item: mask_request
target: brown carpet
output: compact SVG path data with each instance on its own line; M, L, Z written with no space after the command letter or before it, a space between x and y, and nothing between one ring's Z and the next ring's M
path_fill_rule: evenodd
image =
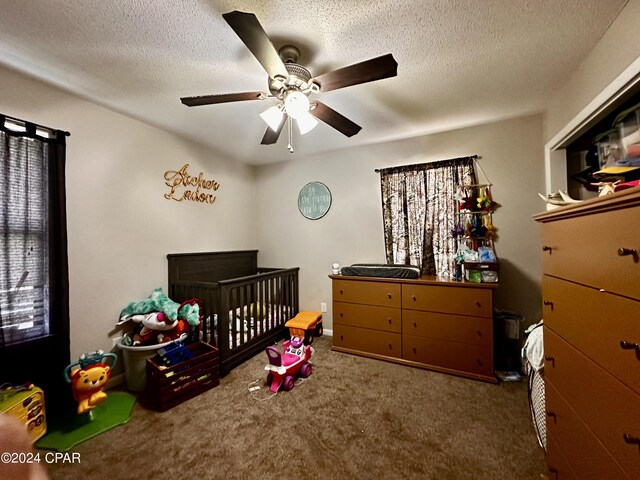
M234 370L215 388L164 413L154 412L138 404L129 423L79 445L72 451L80 453L82 463L74 465L57 464L48 467L52 480L83 479L287 479L474 479L535 480L545 471L544 456L537 443L529 414L525 382L495 385L330 351L330 336L315 340L314 373L290 392L282 392L267 400L257 401L248 391L249 384L258 378L261 386L265 378L266 355L260 354ZM265 399L270 392L263 387L254 396Z

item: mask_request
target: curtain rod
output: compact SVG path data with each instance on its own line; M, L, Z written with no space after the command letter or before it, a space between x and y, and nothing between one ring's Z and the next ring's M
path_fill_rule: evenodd
M418 166L441 162L455 161L459 160L470 159L481 159L481 157L477 155L470 155L472 156L467 156L454 158L431 161L419 164L401 165L393 167L389 167L382 169L375 169L375 172L378 173L383 170L391 169L396 168L417 167Z
M63 132L65 136L70 137L70 132L52 128L34 123L29 121L24 120L14 117L8 115L0 114L0 119L3 125L7 119L24 125L29 125L27 124L35 125L36 128L47 131L51 133L55 133L59 131Z

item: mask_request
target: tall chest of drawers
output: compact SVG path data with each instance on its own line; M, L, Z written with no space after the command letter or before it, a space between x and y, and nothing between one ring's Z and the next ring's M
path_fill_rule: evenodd
M493 369L493 292L496 284L476 284L453 282L446 282L425 278L413 280L385 279L365 277L331 276L333 283L333 350L355 354L492 382L496 381Z
M542 284L545 355L545 377L547 425L547 461L553 479L640 479L640 258L640 188L633 188L613 195L550 211L535 217L541 224L543 277Z

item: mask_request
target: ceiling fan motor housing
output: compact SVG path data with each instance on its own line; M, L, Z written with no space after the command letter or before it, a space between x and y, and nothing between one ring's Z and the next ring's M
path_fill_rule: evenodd
M296 47L292 45L284 45L277 51L289 75L287 79L275 78L269 78L269 90L276 97L281 98L289 90L299 90L308 95L310 93L309 88L309 82L312 76L308 69L297 63L300 56L300 50Z
M269 78L269 89L272 94L277 97L281 97L287 90L295 89L306 92L309 87L309 82L312 77L311 73L304 67L295 63L285 63L285 67L289 73L289 77L287 79L283 80L279 78Z

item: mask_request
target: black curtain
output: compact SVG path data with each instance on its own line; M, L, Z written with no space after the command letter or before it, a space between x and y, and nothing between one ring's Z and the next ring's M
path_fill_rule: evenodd
M8 338L6 332L18 330L14 328L0 328L5 334L0 333L0 383L8 382L17 385L31 382L45 391L45 403L48 419L71 411L73 404L69 385L64 381L63 370L70 362L69 307L69 287L67 241L65 176L66 132L47 129L28 122L20 122L25 126L20 132L7 123L4 116L0 114L0 175L5 181L20 182L23 176L35 177L34 169L42 168L44 172L42 180L26 182L14 191L14 196L21 191L35 199L31 203L45 201L46 216L44 237L46 261L43 269L46 273L44 313L44 328L35 320L32 331L26 328ZM3 224L2 234L3 248L8 249L10 227L6 217L13 215L13 222L17 214L10 208L5 208L0 211ZM29 273L26 267L20 267L18 271L25 268L18 284L29 283ZM16 316L4 315L0 312L0 320L3 324L16 321ZM8 279L11 275L6 271L14 269L15 265L2 264L3 278ZM27 170L16 172L24 162L30 164ZM34 246L29 246L25 255L34 254ZM36 208L27 202L26 207L15 207L27 210ZM15 292L15 272L10 287ZM13 263L20 263L13 251ZM5 261L9 257L7 252L3 252Z

